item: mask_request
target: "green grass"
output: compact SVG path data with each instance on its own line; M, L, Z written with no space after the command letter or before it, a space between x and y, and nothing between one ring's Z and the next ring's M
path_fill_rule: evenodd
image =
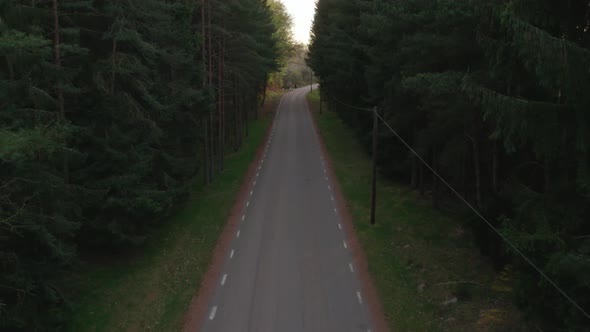
M369 271L374 281L392 331L496 331L517 330L521 322L517 311L511 303L510 284L506 273L496 273L486 259L480 256L468 231L464 230L460 221L432 208L430 201L409 188L379 177L377 191L377 226L369 226L371 162L369 157L334 112L319 113L319 96L317 91L308 95L317 122L354 221L356 231L368 261ZM455 304L443 305L443 302L456 297L459 301Z
M257 149L261 144L271 120L270 110L274 110L281 93L270 93L266 108L259 120L250 123L249 137L245 139L242 151L227 157L224 171L216 177L213 184L207 187L195 183L195 190L180 211L150 237L147 245L136 253L119 260L85 266L86 271L73 277L73 284L79 295L75 298L69 330L74 331L180 331L192 297L197 293L202 277L207 270L216 243L224 227L245 173L253 159Z

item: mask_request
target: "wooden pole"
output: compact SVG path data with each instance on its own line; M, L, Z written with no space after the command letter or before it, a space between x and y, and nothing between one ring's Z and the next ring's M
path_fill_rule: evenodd
M373 119L374 117L373 126L373 142L372 165L372 178L371 183L372 181L371 196L371 225L375 225L376 221L375 222L376 206L376 195L377 159L378 126L377 107L373 107Z
M207 77L208 72L206 44L206 37L205 4L205 0L201 0L201 34L202 38L201 43L201 50L203 70L202 85L203 89L207 88L208 76ZM210 183L209 172L209 131L209 125L208 114L205 114L203 124L204 126L205 138L203 146L204 158L203 157L204 177L204 184L207 185Z

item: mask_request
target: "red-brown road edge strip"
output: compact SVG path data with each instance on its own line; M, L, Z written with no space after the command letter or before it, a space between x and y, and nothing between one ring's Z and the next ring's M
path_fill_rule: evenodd
M366 299L374 328L379 332L389 332L389 325L385 316L382 305L379 299L378 293L374 285L373 280L368 271L368 262L357 237L353 222L352 214L349 212L347 201L342 192L340 185L333 168L333 163L330 157L318 126L309 100L306 98L308 108L315 132L325 164L335 197L338 210L344 225L343 226L353 257L353 261L360 280L363 294Z
M274 121L281 103L279 103L273 114L273 118L266 131L264 139L258 148L254 159L251 163L242 181L239 191L229 215L228 220L217 242L208 270L203 276L198 293L192 299L188 311L185 315L183 327L183 331L188 332L198 331L202 326L209 304L214 292L231 244L240 222L240 217L253 181L255 177L257 168L264 155L264 148L269 139Z

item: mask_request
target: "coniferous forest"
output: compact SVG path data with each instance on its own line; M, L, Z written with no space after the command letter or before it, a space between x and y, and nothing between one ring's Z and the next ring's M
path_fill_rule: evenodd
M558 291L470 210L464 213L465 224L470 227L482 252L492 260L498 269L508 267L514 282L515 301L528 319L543 331L587 331L590 321L580 308L590 310L590 32L590 8L587 0L516 0L472 1L466 0L319 0L313 30L309 62L320 81L323 97L370 151L373 120L372 114L345 105L365 108L378 107L378 112L393 129L509 240L581 307L576 306ZM379 131L378 167L381 173L392 179L405 182L430 199L435 207L457 211L465 206L382 124Z
M224 155L240 149L249 121L257 117L257 106L264 97L268 74L278 71L290 51L289 22L282 6L272 6L261 0L220 1L216 0L117 0L45 0L41 1L1 0L0 5L0 221L0 330L49 330L64 320L64 309L69 300L64 294L63 277L77 261L80 251L99 252L107 257L143 243L150 230L158 226L185 199L193 178L209 184L224 167Z
M97 254L107 259L143 246L188 197L195 180L211 187L224 166L225 156L241 149L250 121L258 117L258 106L266 100L267 86L288 87L303 85L313 78L302 61L305 46L292 44L289 28L291 21L283 6L275 0L0 0L0 331L52 330L67 324L69 302L67 276L79 262L81 253ZM431 201L435 208L458 214L473 234L477 245L498 270L509 271L515 301L528 321L542 331L586 331L590 325L590 110L590 9L588 0L318 0L307 61L320 81L322 97L370 152L373 123L372 113L357 109L377 107L380 116L438 173L501 233L505 240L468 208L381 122L377 158L380 173L391 180L405 183ZM551 284L531 263L556 284Z

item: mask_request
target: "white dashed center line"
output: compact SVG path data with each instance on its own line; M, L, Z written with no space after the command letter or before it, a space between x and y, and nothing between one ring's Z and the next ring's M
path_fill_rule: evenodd
M357 291L356 293L359 304L363 304L363 301L360 291Z
M275 122L265 148L264 153L259 165L252 187L256 186L258 178L262 169L271 143L275 133L277 119L275 117ZM335 200L332 191L331 185L329 183L329 179L323 156L320 154L320 158L323 168L325 179L328 183L327 185L330 192L330 199L333 203ZM209 320L214 320L218 309L217 305L211 308L209 316ZM363 300L361 292L357 289L356 296L359 304L363 305ZM220 281L221 286L224 286L228 279L228 274L224 273ZM348 265L351 274L355 272L355 271L352 261ZM232 249L228 258L233 259L236 250ZM342 240L344 249L349 249L346 240ZM241 229L238 229L236 233L236 238L240 238L241 233ZM248 196L253 197L254 190L252 188ZM246 213L242 215L241 222L245 221ZM337 223L339 230L343 230L341 223ZM246 209L250 204L249 199L246 203ZM334 208L334 213L338 214L337 208ZM372 332L369 328L367 331Z
M211 311L209 317L210 320L213 320L215 317L217 309L217 306L214 306Z

